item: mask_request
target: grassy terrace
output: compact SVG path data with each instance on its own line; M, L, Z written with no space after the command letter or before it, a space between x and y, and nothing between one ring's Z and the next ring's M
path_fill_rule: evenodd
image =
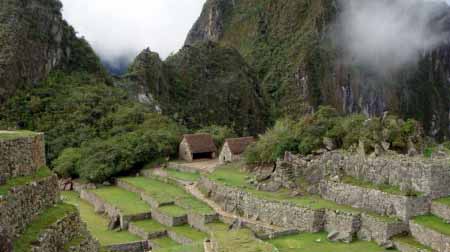
M434 230L440 233L445 235L450 236L450 224L447 224L444 220L439 217L432 215L423 215L425 216L420 216L415 218L414 221L418 224L423 226Z
M138 195L132 192L127 191L121 188L114 186L109 187L105 187L98 189L92 190L90 191L94 193L103 199L110 204L115 206L122 211L123 214L130 215L145 213L151 212L151 208L146 202L142 201Z
M3 140L12 140L20 138L36 136L38 133L30 131L0 131L0 141Z
M281 252L292 252L296 251L319 252L381 252L387 251L385 249L378 246L375 243L363 241L356 241L349 244L345 243L339 243L328 241L326 233L306 233L298 235L288 236L268 241L277 248ZM388 250L391 251L398 251L396 250Z
M393 217L382 216L377 214L343 205L336 204L335 202L323 199L321 197L312 195L299 197L291 197L289 190L281 190L277 192L270 192L260 191L247 183L247 179L252 175L241 170L239 165L232 165L220 166L216 171L206 176L210 179L222 183L227 186L237 187L262 199L274 201L286 201L297 205L301 207L305 207L313 209L326 209L357 213L365 213L386 222L394 222L399 220Z
M53 175L53 174L48 167L44 166L40 168L39 168L37 172L31 176L17 177L7 180L5 184L0 186L0 195L6 195L9 191L12 188L18 186L22 186L37 180L39 180Z
M186 181L198 181L201 177L200 173L181 172L175 169L169 168L164 170L168 175L169 176L176 179Z
M448 206L450 206L450 197L445 197L447 198L442 198L435 200L436 202L447 205Z
M154 252L204 252L204 247L203 242L195 242L195 243L187 245L183 245L175 246L167 248L163 248L154 250Z
M237 251L242 252L274 252L278 250L275 247L269 243L256 239L251 231L247 229L242 229L234 231L235 230L229 231L227 225L220 223L216 223L212 224L207 224L213 233L213 238L219 245L221 249L220 252L233 252Z
M179 246L179 244L173 241L173 240L168 237L160 237L162 238L153 239L151 240L153 244L157 245L157 247L164 248L168 248L172 247Z
M158 210L162 213L163 213L172 217L178 217L183 216L187 214L187 212L185 209L175 205L169 205L167 206L163 206L158 208Z
M86 222L88 229L95 238L99 240L100 244L103 246L116 244L134 242L142 239L139 237L124 231L120 232L108 230L108 219L101 215L96 214L93 207L86 202L80 199L77 193L73 192L61 192L64 197L64 201L70 204L77 206L80 212L81 217L84 222Z
M342 180L343 183L351 185L365 188L378 190L386 193L391 194L405 196L417 196L421 194L417 192L407 192L401 191L400 187L386 184L376 184L366 181L349 176L345 176Z
M147 219L149 220L144 220L132 222L134 225L144 230L149 233L153 233L166 231L167 229L167 227L159 223L152 219Z
M206 204L196 199L191 195L186 192L181 188L175 185L168 184L154 179L143 177L129 177L120 179L130 184L143 190L146 194L159 202L170 202L176 200L181 203L182 207L190 211L202 214L210 213L214 213L213 209L212 209Z
M420 251L424 252L429 251L433 251L432 249L428 247L423 245L413 238L414 237L408 236L398 236L400 237L395 237L392 239L396 242L399 242L415 248L416 248L416 251Z
M43 213L36 218L27 228L24 233L19 239L15 240L13 245L14 249L13 250L17 252L26 252L31 251L31 246L32 242L37 240L39 235L42 231L66 216L67 215L76 212L77 210L73 205L67 204L60 204L48 209Z
M202 241L207 238L208 238L208 235L195 229L194 229L188 225L184 225L184 226L171 227L170 230L187 238L188 238L193 241Z

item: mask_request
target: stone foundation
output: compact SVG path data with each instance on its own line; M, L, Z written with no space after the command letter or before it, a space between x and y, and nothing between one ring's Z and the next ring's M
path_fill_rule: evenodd
M448 223L450 224L450 206L448 205L437 202L433 202L431 205L431 213L443 219Z
M387 243L394 236L408 232L408 224L401 222L390 222L381 220L368 214L361 214L361 228L358 232L358 238L362 240L374 241L379 244Z
M217 221L220 219L219 218L218 214L214 213L215 214L209 214L205 215L205 214L192 213L188 213L187 220L188 224L198 230L199 230L203 231L207 229L206 226L206 224L212 223Z
M46 164L45 155L44 134L36 134L24 137L20 137L8 140L0 140L0 181L5 182L7 179L19 176L28 176L34 174L38 169Z
M142 252L149 251L149 250L151 247L148 241L137 241L137 242L122 244L111 245L105 246L105 250L111 252Z
M194 241L186 237L175 232L169 230L167 233L169 238L176 242L177 243L185 245L186 244L190 244Z
M363 209L386 216L396 216L406 221L413 217L429 213L431 201L428 197L424 196L414 197L410 197L399 195L386 193L378 190L360 187L343 183L335 182L325 180L320 183L320 195L324 198L335 202L339 204L351 206L355 208Z
M130 223L128 227L128 230L129 232L138 236L145 240L153 239L168 235L167 234L167 231L165 230L154 232L151 233L146 231L145 230L140 228L132 223Z
M0 226L4 227L4 234L11 238L23 232L28 224L30 224L34 217L40 214L41 212L57 203L60 197L59 193L57 176L51 176L46 178L34 181L26 185L14 187L9 193L3 196L0 200Z
M412 235L416 240L422 244L427 246L439 252L450 252L450 237L442 234L434 230L430 229L418 224L412 220L410 222L410 230Z

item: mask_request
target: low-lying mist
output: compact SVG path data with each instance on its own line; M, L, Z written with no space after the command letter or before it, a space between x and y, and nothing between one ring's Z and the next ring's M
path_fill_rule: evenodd
M338 44L349 58L349 62L369 67L381 73L394 71L408 65L416 63L420 55L437 47L449 39L450 23L450 9L447 3L441 1L423 0L340 0L340 13L334 31Z

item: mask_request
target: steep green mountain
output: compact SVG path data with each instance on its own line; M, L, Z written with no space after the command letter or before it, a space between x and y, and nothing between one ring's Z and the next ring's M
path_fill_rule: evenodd
M147 49L141 53L130 67L129 73L117 81L117 85L124 87L128 90L131 96L144 103L153 103L166 114L176 119L181 123L192 129L196 129L214 124L229 126L240 134L255 134L263 131L266 123L266 111L256 74L235 49L221 46L211 42L206 42L184 47L180 51L163 62L157 54Z
M61 12L62 4L57 0L0 0L0 104L17 90L35 85L47 76L52 69L63 68L67 70L73 70L78 67L88 71L99 73L103 71L100 62L84 39L77 38L74 30L62 18Z
M336 22L343 8L341 3L346 1L323 0L209 0L205 3L202 13L188 35L185 45L189 45L204 41L213 41L225 46L236 48L245 59L248 64L256 70L258 78L261 82L263 93L272 106L272 116L276 118L285 115L295 118L316 109L320 105L331 105L341 112L348 113L362 112L371 116L380 115L386 110L407 117L413 117L422 121L428 134L438 137L449 136L450 86L449 80L450 72L449 44L444 44L431 51L421 52L419 62L397 71L387 71L382 74L351 60L353 55L346 55L345 50L331 37L336 31ZM430 29L441 29L442 34L446 34L450 29L448 6L441 5L430 21ZM422 10L435 3L417 1Z

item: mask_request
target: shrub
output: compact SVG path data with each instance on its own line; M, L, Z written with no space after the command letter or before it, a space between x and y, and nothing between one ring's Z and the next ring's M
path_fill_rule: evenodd
M53 169L59 176L67 178L70 177L76 177L78 174L79 166L81 158L81 150L78 148L66 148L59 156L59 157L52 162Z

